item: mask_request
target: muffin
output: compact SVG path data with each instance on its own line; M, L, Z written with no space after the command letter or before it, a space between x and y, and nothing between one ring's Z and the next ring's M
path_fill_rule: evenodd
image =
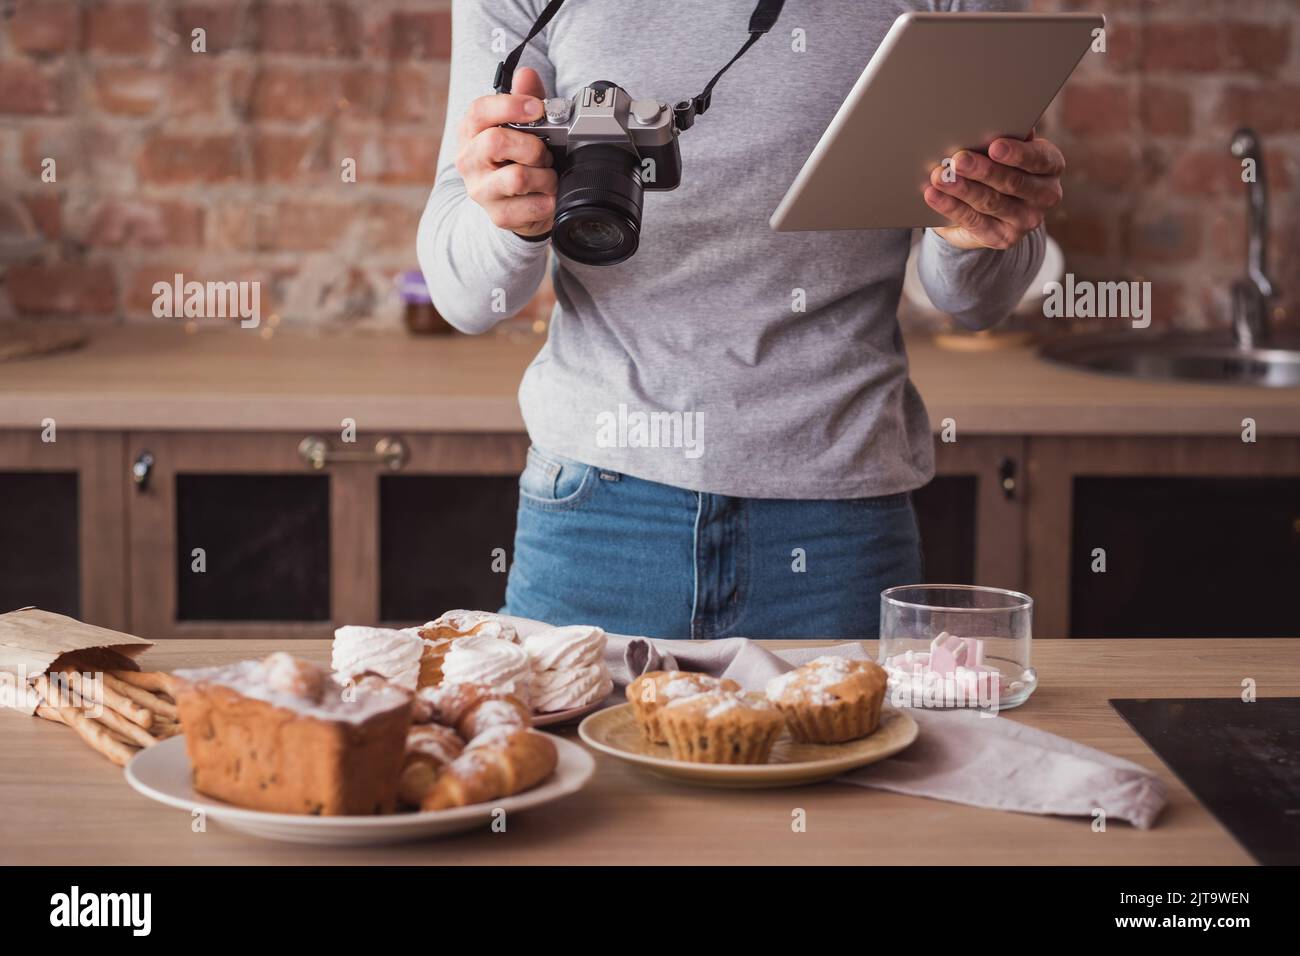
M833 656L822 656L792 671L772 679L766 686L767 697L782 711L793 737L802 742L827 744L847 741L867 736L878 728L887 682L886 672L873 662Z
M751 700L738 693L722 690L669 700L658 712L659 725L668 742L673 759L694 763L725 764L766 764L772 748L785 723L780 711L768 701L759 698Z
M699 673L676 671L651 671L642 675L630 683L626 689L626 696L633 709L634 718L647 740L653 743L667 743L659 722L659 711L668 703L676 699L685 698L713 691L737 692L741 689L739 684L729 679L722 679Z

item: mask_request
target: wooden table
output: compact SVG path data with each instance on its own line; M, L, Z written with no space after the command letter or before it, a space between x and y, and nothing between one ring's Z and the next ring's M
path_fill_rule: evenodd
M1034 649L1041 687L1028 704L1000 718L1021 721L1125 757L1156 770L1169 785L1171 800L1155 829L1143 832L1113 821L1104 833L1093 832L1089 820L1003 813L831 783L793 789L745 792L707 790L663 781L599 754L596 775L583 793L511 819L506 833L476 832L441 841L362 849L321 848L265 842L210 826L205 833L192 833L188 814L153 803L128 788L119 770L83 745L67 728L10 712L0 715L0 864L380 864L387 863L570 864L813 863L836 864L1247 864L1252 861L1109 707L1108 697L1236 697L1244 677L1256 680L1260 696L1300 695L1300 640L1113 640L1043 641ZM158 645L145 656L146 665L158 668L205 665L263 655L284 645L264 641L175 640ZM294 644L296 653L324 662L329 654L326 641L302 641ZM791 832L792 811L807 811L807 832Z

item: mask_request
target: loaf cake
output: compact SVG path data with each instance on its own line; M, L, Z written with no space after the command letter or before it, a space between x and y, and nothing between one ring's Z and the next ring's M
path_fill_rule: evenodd
M227 666L177 671L177 699L196 791L242 807L275 812L324 815L366 815L394 811L413 705L411 695L382 681L367 681L345 688L328 679L325 669L278 651L261 661L250 660Z

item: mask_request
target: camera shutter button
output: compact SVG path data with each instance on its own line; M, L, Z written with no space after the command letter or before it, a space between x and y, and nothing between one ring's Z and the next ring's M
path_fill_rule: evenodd
M638 99L631 103L630 110L633 117L637 122L643 125L650 125L657 120L662 111L661 103L651 99Z
M546 119L551 124L559 124L565 122L570 116L570 102L567 98L557 97L544 99L544 106Z

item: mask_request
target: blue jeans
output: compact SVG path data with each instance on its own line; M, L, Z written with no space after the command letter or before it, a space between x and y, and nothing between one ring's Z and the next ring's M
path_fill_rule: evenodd
M880 594L884 588L923 580L919 536L910 494L843 500L745 499L690 491L601 469L532 448L521 478L514 560L509 573L505 612L558 624L595 623L611 632L666 638L874 638L878 635Z

